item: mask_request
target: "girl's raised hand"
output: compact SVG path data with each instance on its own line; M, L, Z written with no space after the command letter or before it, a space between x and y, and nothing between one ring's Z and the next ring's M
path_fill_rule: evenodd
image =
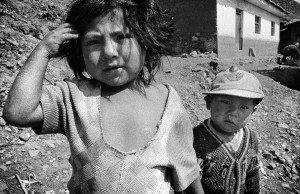
M55 30L54 30L48 33L41 41L38 45L37 47L42 50L45 55L45 57L49 58L56 57L59 53L60 46L65 43L71 40L71 39L75 39L79 37L79 35L75 29L74 29L72 24L66 23L59 25Z

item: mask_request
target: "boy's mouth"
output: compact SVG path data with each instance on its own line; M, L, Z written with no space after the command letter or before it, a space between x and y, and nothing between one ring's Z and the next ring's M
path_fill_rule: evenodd
M230 120L226 120L223 122L228 123L232 125L236 125L234 124L236 123Z

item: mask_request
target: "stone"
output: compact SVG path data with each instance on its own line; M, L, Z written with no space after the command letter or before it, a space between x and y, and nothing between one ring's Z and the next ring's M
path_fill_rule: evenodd
M204 70L204 68L202 67L196 67L190 70L193 72L205 71Z
M210 61L209 66L213 68L215 71L218 65L218 62L213 60L214 61Z
M294 136L298 135L293 131L291 131L290 130L289 135Z
M199 57L203 58L207 56L206 55L202 53L201 54L200 52Z
M189 54L191 55L189 56L198 57L198 55L197 51L193 51Z
M55 194L55 191L51 190L47 191L46 190L45 194Z
M271 153L267 152L269 151L263 150L262 155L264 158L271 160L273 160L273 155L272 157Z
M290 185L286 183L281 183L281 186L288 189L291 189Z
M0 118L0 126L2 126L2 127L6 125L6 121L1 117Z
M268 167L270 170L274 170L277 166L276 163L272 162L271 161L268 165Z
M295 180L296 181L300 179L300 177L298 175L292 174L292 180Z
M0 191L4 191L4 190L8 189L8 187L5 183L1 182L0 183Z
M205 42L207 39L207 37L200 37L200 41L203 42Z
M285 159L288 165L291 166L293 165L293 161L291 157L287 156L285 156Z
M178 46L177 46L173 48L173 50L176 55L180 55L182 52L182 48Z
M2 61L0 65L5 65L7 68L12 69L14 68L14 66L11 62L7 61L3 62ZM9 58L12 56L8 57L10 56L7 57Z
M260 160L259 164L260 170L262 174L267 175L267 174L263 166L263 164Z
M183 58L188 58L188 54L184 53L180 56Z
M279 122L278 127L286 129L289 129L289 126L285 123L280 123Z
M277 157L276 160L281 164L285 164L285 159L281 157Z
M19 139L26 142L30 139L31 136L30 133L26 132L22 132L19 136Z
M22 67L23 65L22 61L20 59L17 63L18 67Z
M37 157L40 152L39 150L30 150L28 151L30 156L33 157Z
M55 147L54 143L49 143L48 146L50 148L55 148Z
M217 48L217 44L215 39L211 38L209 39L208 40L204 42L204 46L205 50L211 51Z
M296 168L296 165L293 165L291 169L291 173L297 175L298 175L298 172Z
M277 150L274 149L270 150L269 154L270 152L273 156L278 157L280 156Z
M4 170L2 171L7 171L7 167L4 165L0 165L0 169Z
M192 40L194 42L196 42L200 39L198 37L194 36L193 35Z
M287 173L289 173L291 170L291 168L286 166L283 166L283 170Z

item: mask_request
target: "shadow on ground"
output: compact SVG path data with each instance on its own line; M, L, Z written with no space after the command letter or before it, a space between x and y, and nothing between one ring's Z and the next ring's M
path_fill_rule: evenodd
M257 70L256 72L261 74L265 76L267 76L271 78L275 81L291 89L300 91L300 67L296 66L280 66L270 70Z

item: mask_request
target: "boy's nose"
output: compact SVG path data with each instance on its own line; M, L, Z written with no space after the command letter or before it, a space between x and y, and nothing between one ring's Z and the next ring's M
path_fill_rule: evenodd
M107 60L117 57L118 53L117 52L117 44L112 40L107 40L105 43L103 50L103 53L102 60Z
M238 115L238 106L233 104L229 107L228 114L229 112L229 114L234 116Z

